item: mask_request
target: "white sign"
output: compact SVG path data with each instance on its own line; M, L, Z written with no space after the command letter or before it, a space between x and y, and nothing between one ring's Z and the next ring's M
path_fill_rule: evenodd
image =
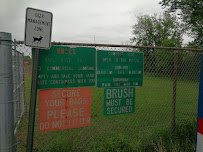
M52 24L52 20L53 16L51 12L44 11L36 9L31 8L27 8L26 10L25 29L25 34L24 41L26 46L29 46L34 48L49 49L51 46L51 42Z

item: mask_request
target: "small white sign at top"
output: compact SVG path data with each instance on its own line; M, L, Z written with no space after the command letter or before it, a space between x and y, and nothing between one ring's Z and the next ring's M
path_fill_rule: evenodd
M26 10L25 29L25 33L24 42L26 46L29 46L34 48L45 49L49 49L51 46L51 42L52 26L52 22L53 16L51 12L49 12L32 8L27 8Z

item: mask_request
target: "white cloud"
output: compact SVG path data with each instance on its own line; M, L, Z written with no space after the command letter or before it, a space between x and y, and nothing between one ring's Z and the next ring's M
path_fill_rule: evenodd
M160 1L158 0L104 0L41 0L0 0L0 17L1 19L0 30L4 32L9 32L13 34L13 38L20 40L24 40L24 31L25 13L26 7L30 7L39 9L49 11L53 13L53 21L52 40L56 41L71 42L86 42L90 43L94 42L94 36L96 39L97 43L120 43L129 40L132 36L132 27L136 20L137 19L133 16L141 13L146 14L150 14L157 13L163 11L158 3Z

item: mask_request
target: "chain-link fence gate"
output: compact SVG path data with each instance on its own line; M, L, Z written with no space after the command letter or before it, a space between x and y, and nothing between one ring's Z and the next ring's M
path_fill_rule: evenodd
M39 117L38 113L39 109L37 100L34 142L33 150L36 151L137 151L140 147L144 149L149 145L154 145L154 138L159 138L161 133L174 131L175 126L184 126L190 123L195 123L197 116L198 95L199 85L200 62L201 50L184 50L183 48L175 50L171 48L157 47L138 47L119 45L76 44L64 43L54 43L51 45L59 45L75 47L94 47L98 50L117 51L142 52L144 53L144 78L142 87L135 87L135 113L129 114L110 116L104 116L103 112L104 108L104 89L100 88L92 87L91 125L87 127L64 130L60 130L48 132L39 132ZM16 150L25 152L26 148L28 119L28 115L23 115L18 132L17 142L19 142ZM31 62L25 66L25 100L27 104L29 100L31 81ZM20 41L16 48L20 52L24 53L24 57L31 58L31 48L24 46Z

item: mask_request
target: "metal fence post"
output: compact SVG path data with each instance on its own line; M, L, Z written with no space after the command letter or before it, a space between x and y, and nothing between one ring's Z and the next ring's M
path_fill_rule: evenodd
M14 121L13 102L13 86L12 67L12 40L11 35L10 33L0 32L0 122L0 152L13 152L14 150Z
M18 64L17 69L18 67L17 74L17 123L19 121L21 112L20 108L21 100L21 96L20 98L21 94L21 90L20 87L21 89L20 84L21 84L20 77L20 54L18 51L17 62L17 66Z
M24 91L23 96L24 110L26 114L27 117L27 102L25 100L25 72L24 59L24 52L23 54L23 72L22 70L23 74L23 93Z
M172 103L172 119L171 130L172 134L174 133L175 129L175 124L176 126L175 121L175 117L176 101L176 90L177 82L178 66L178 51L175 50L174 53L174 67L173 82L173 96L172 100L173 98Z
M31 93L30 98L29 111L29 115L28 130L27 143L27 147L26 151L28 152L32 152L33 148L33 142L34 132L35 118L36 106L37 90L38 73L39 67L38 69L39 65L39 49L34 49L34 53L32 67L32 78Z
M13 52L14 50L13 65L13 78L14 76L13 80L14 98L15 102L14 103L14 122L17 123L17 119L18 121L17 116L17 101L16 103L17 99L17 85L18 87L17 78L17 53L16 46L16 42L14 39L14 48Z
M20 70L21 78L21 107L22 109L21 116L24 114L25 110L25 103L24 88L24 83L25 85L24 78L24 55L22 52L21 57L21 61L20 59L21 63L21 69L20 67L21 71Z

